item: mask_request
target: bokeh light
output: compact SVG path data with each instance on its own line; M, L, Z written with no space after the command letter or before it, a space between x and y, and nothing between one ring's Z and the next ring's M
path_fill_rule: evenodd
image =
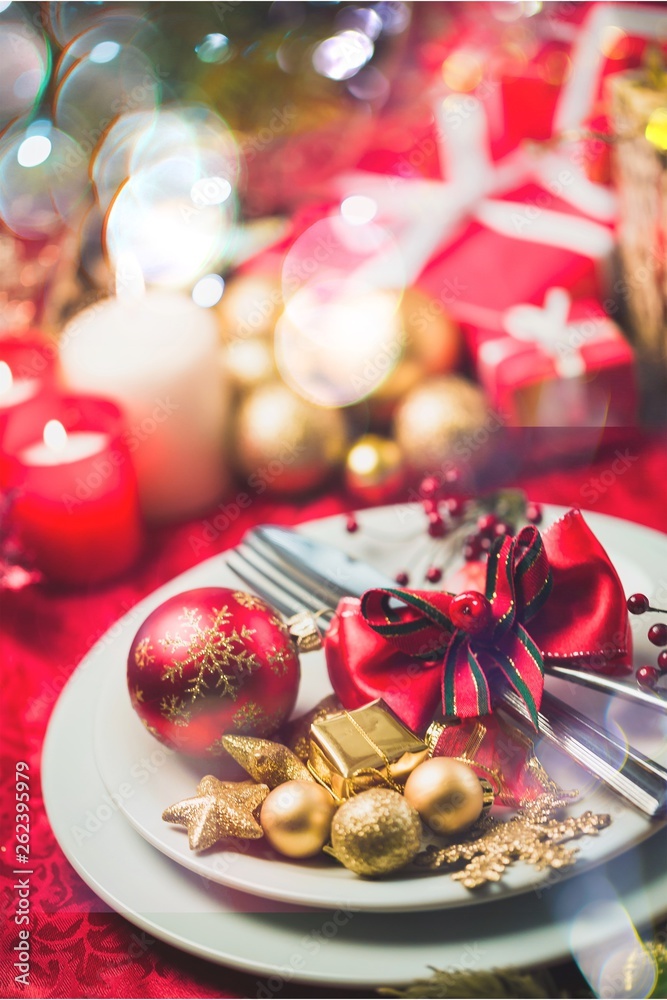
M200 279L195 285L192 291L192 298L196 305L205 308L211 308L219 302L222 296L224 289L224 281L220 275L216 274L209 274Z
M45 5L50 31L63 49L75 38L89 28L99 24L100 20L108 18L120 13L127 13L128 9L133 12L135 5L131 3L110 3L105 0L55 0Z
M151 57L155 51L155 47L160 35L153 23L145 17L119 12L97 16L93 25L75 36L62 52L56 68L56 79L59 83L75 65L83 59L90 58L92 63L100 65L114 60L120 53L123 47L130 45Z
M131 45L119 45L115 54L103 62L95 61L96 46L86 55L73 64L59 82L54 101L54 114L56 126L67 132L91 153L118 115L130 111L149 110L158 107L161 97L161 84L157 73L146 53ZM106 48L107 55L113 50Z
M644 998L651 996L657 977L655 961L644 946L628 912L615 896L612 885L603 879L598 879L600 898L590 900L583 905L571 923L570 944L572 954L582 974L590 985L594 995L600 997ZM600 940L600 927L604 927L604 941Z
M383 22L377 11L370 7L363 8L347 7L341 10L336 17L335 22L337 28L356 30L360 31L373 41L379 36L383 28Z
M200 43L195 48L195 52L199 60L204 63L211 64L221 64L231 57L231 47L229 38L221 33L211 33L206 35Z
M377 214L378 208L377 204L374 199L363 195L351 195L343 200L341 204L341 214L346 221L352 225L359 225L364 224L373 220Z
M386 2L381 2L375 5L374 9L382 21L382 29L386 34L393 35L399 34L406 30L410 22L410 8L406 3L389 0Z
M89 189L87 172L88 160L82 149L72 138L56 128L48 120L37 120L26 129L11 131L0 144L0 218L18 237L36 239L54 233L64 224L76 225L78 219L78 211L85 201Z
M288 385L304 398L321 406L334 407L352 405L372 393L395 368L403 350L403 332L396 308L396 299L393 294L377 290L355 293L345 289L343 284L336 295L335 288L304 288L291 299L289 308L279 319L275 333L275 352L278 369Z
M206 108L194 104L167 108L154 114L133 114L119 120L110 131L98 152L93 165L93 177L101 207L109 205L105 233L105 244L113 268L130 253L137 261L147 283L185 288L222 264L231 250L237 209L236 188L239 178L238 150L230 132L220 118Z
M285 255L282 268L282 289L284 301L289 310L291 297L302 289L309 288L322 296L326 287L333 289L333 299L337 298L347 290L353 295L390 286L395 289L395 304L397 308L405 285L405 268L403 256L395 237L386 229L373 222L352 225L341 213L318 221L296 239ZM361 204L368 204L373 199L365 199ZM392 279L390 283L387 279L389 273ZM353 206L361 203L352 201Z
M30 22L24 12L15 5L7 5L0 13L0 128L16 118L29 112L38 101L48 78L50 63L50 53L44 37Z
M372 57L374 53L374 45L370 38L362 31L355 29L349 29L340 32L324 40L317 45L313 53L312 60L314 69L321 75L337 81L347 80L355 75Z

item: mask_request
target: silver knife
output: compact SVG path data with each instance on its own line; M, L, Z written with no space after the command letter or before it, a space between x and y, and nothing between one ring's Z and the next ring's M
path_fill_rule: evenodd
M228 566L247 583L288 616L300 610L318 612L324 617L331 617L340 599L345 596L359 596L368 589L394 587L395 583L376 570L336 548L282 527L266 525L254 529L246 535L238 549L227 555ZM652 818L667 812L667 770L631 747L619 743L602 728L548 692L544 692L539 719L541 736ZM498 709L528 733L532 733L522 701L508 690L501 699Z

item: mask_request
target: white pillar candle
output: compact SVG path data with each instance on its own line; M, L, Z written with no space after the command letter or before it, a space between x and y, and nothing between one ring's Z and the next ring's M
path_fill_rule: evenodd
M129 426L126 440L136 467L142 508L147 517L156 520L176 520L204 511L219 499L227 484L225 442L227 423L227 392L220 359L217 326L213 312L199 307L183 294L164 291L150 291L136 297L107 299L76 315L63 332L60 349L61 367L66 384L74 390L97 393L113 399L124 408Z

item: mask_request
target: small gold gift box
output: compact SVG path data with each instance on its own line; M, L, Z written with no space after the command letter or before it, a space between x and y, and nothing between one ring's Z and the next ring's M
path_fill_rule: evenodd
M309 769L340 799L344 799L376 784L402 785L415 767L428 757L428 746L400 721L381 699L356 710L342 713L311 725L310 736Z

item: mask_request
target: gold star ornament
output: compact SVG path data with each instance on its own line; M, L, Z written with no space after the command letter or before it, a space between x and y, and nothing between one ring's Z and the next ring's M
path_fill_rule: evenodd
M310 781L314 780L304 763L287 746L269 740L231 735L221 737L221 742L225 750L258 782L264 783L271 789L289 780Z
M254 814L269 793L268 785L257 784L253 781L229 782L221 781L212 776L206 776L199 783L196 796L179 802L166 809L161 816L164 821L187 828L190 850L204 850L226 838L257 839L263 837L263 831Z

